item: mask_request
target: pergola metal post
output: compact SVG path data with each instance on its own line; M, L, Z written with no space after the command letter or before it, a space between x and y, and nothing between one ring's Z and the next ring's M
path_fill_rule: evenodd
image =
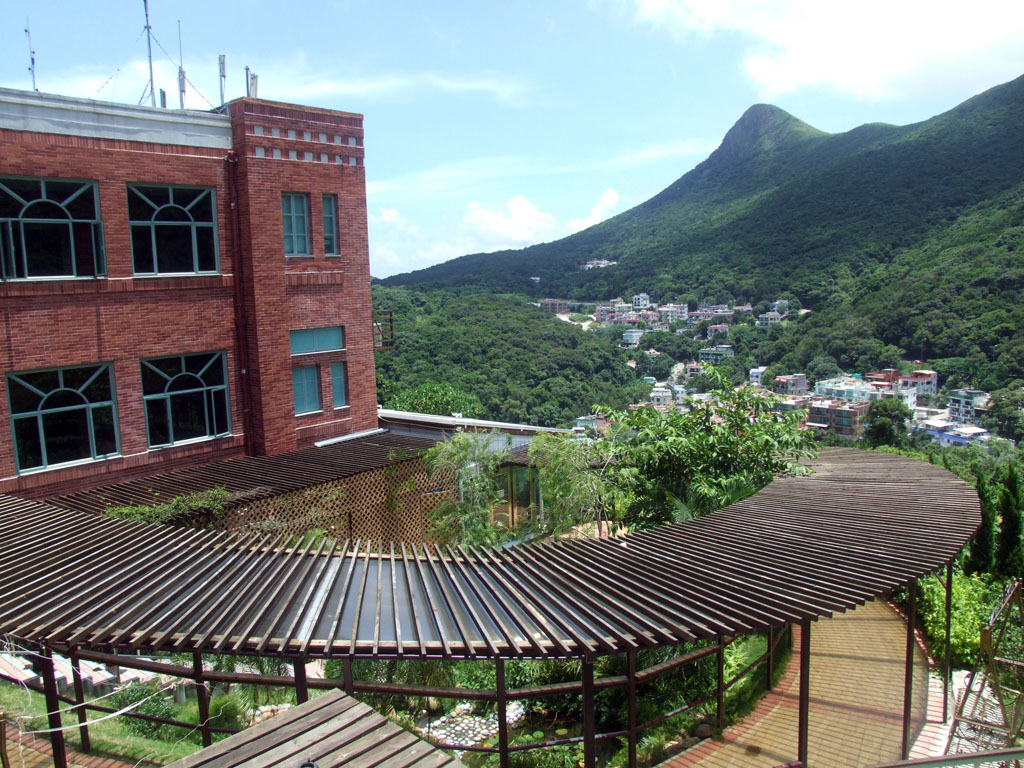
M344 687L345 693L351 696L354 692L354 685L352 665L352 660L351 656L347 656L342 659L344 682Z
M810 673L811 624L809 619L801 620L800 649L800 680L798 726L798 760L803 768L807 768L808 762L809 699Z
M307 701L309 697L305 662L305 658L300 656L293 659L293 665L296 693L296 700L297 704L301 704Z
M60 714L60 705L53 661L51 651L44 647L39 654L43 676L44 690L53 760L55 768L67 768L66 749Z
M951 622L952 600L953 562L952 559L946 564L945 601L946 618L945 631L945 648L943 672L943 723L948 722L949 697L951 681Z
M505 677L505 669L504 660L497 658L495 662L496 668L497 717L499 751L499 762L500 768L509 768L509 745L507 715L507 691Z
M628 717L628 768L637 768L637 744L638 740L637 725L636 686L636 651L632 649L627 652L627 695Z
M196 684L201 736L204 747L211 746L213 741L210 726L209 702L210 700L209 691L203 678L204 667L201 652L193 651L193 678Z
M72 668L73 683L76 705L76 712L79 723L79 731L82 751L86 753L91 752L91 742L89 734L87 712L84 706L85 702L84 688L79 657L72 651L67 654Z
M774 627L769 627L767 637L766 679L766 690L771 692L774 674L774 649L775 631Z
M909 594L908 599L906 646L904 681L903 719L902 736L901 759L905 760L909 758L911 729L911 715L913 684L913 671L916 617L916 580L912 579L907 584Z
M582 660L582 684L584 739L584 768L596 768L596 736L594 672L592 659L585 656Z
M718 649L716 653L717 671L716 704L716 723L719 730L724 728L725 715L724 710L724 696L725 692L724 681L724 638L720 634L716 639L718 645Z

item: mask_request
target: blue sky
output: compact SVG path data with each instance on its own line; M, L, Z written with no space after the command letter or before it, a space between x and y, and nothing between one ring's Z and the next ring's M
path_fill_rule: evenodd
M604 0L548 2L367 2L243 3L150 0L157 88L167 89L169 104L177 105L178 21L183 29L183 61L190 83L186 105L204 110L219 101L217 54L228 55L228 99L244 94L244 66L258 72L260 97L360 112L365 115L371 272L381 277L469 254L557 239L638 204L662 189L706 157L750 104L772 102L823 131L839 132L867 122L910 123L939 113L980 91L1024 74L1024 1L870 0L847 4L825 0ZM40 91L137 104L147 79L142 1L1 0L0 86L30 89L25 18L30 21Z

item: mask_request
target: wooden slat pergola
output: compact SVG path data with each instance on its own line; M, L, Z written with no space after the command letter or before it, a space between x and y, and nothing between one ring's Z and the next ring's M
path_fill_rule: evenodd
M499 663L512 658L576 657L582 659L584 706L593 705L593 661L598 655L626 653L632 660L640 649L800 625L804 650L810 647L810 621L848 610L945 567L948 587L952 561L981 522L977 495L971 487L940 467L889 455L852 450L827 450L811 465L813 475L778 478L754 496L704 518L616 539L581 539L485 550L324 541L295 548L280 538L145 526L13 500L0 502L0 632L62 653L183 651L284 656L295 660L297 672L307 658L490 658ZM802 687L799 759L806 762L807 690ZM594 735L591 717L585 719L585 756L593 765Z

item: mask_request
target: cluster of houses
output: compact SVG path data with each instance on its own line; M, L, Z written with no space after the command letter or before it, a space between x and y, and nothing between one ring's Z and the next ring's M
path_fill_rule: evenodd
M806 375L801 373L775 377L772 388L781 397L780 410L807 409L807 426L831 430L844 436L853 436L862 428L871 402L878 399L897 398L913 412L911 429L929 436L933 441L943 445L963 445L987 441L992 435L979 424L991 398L988 393L972 389L960 389L950 392L946 408L918 406L918 395L938 395L938 373L923 369L904 374L891 368L860 375L844 376L818 381L810 388ZM766 386L762 379L766 367L761 366L750 369L750 383L754 386Z
M863 374L845 375L810 383L806 374L799 373L777 376L772 382L764 381L765 365L749 369L749 384L766 392L771 391L780 397L776 407L783 412L801 410L808 412L804 424L811 429L828 430L843 436L855 436L863 429L870 403L882 399L898 399L914 414L909 428L942 445L963 445L988 441L992 435L979 424L989 405L989 394L972 388L951 391L946 408L925 407L918 404L918 395L938 395L938 373L923 369L904 374L892 368ZM690 400L707 396L695 395L683 384L667 383L653 387L647 402L633 407L651 406L661 410L686 408ZM734 354L729 345L719 345L711 350L702 350L700 361L687 362L684 372L687 379L699 373L703 362L716 363Z

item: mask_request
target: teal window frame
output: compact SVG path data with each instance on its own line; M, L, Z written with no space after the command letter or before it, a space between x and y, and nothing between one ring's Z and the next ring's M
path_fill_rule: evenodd
M333 403L335 409L346 407L349 405L347 394L347 363L342 361L331 364L332 395Z
M286 257L312 256L312 252L309 233L309 195L302 193L282 193L282 218L284 241L284 252Z
M326 256L335 256L340 255L338 236L337 195L333 194L323 194L322 199L323 227L324 237L324 251Z
M290 331L290 355L298 355L334 351L340 351L345 349L344 326L328 326L324 327L294 330Z
M313 365L311 366L297 366L292 369L293 379L293 391L295 411L295 415L320 412L322 408L320 386L319 366Z
M127 185L133 265L133 274L141 276L208 274L219 274L219 255L215 189L211 187L178 186L133 183ZM166 266L173 258L190 262L192 268L161 268L161 258ZM188 251L184 254L174 252L179 249ZM138 214L149 214L145 219Z
M97 278L106 276L105 249L97 186L93 181L47 178L3 176L0 180L0 280L24 280ZM42 264L56 257L62 268L50 268L41 274Z
M156 449L231 435L231 412L225 352L216 351L141 359L140 364L148 448ZM183 414L197 416L200 409L202 414L202 433L189 434L181 418ZM165 423L155 423L158 418L166 419ZM161 433L166 433L166 439L161 439Z
M12 438L16 470L18 474L106 459L121 454L113 366L109 362L92 365L59 367L8 373L6 377ZM83 411L87 450L77 457L61 461L51 460L56 446L47 446L47 428L49 424L51 441L58 439L57 426L51 419ZM105 425L96 421L101 412L107 412L106 426L112 431L112 450L101 451L98 430ZM26 463L28 447L18 437L34 432L38 441L39 463ZM40 401L33 407L26 407L19 403L19 390L24 390L20 396L38 397ZM54 374L53 386L45 389L40 386L39 377ZM81 400L75 404L57 405L61 397ZM106 397L102 396L104 385L100 377L106 377ZM54 402L48 407L45 402L52 398Z

